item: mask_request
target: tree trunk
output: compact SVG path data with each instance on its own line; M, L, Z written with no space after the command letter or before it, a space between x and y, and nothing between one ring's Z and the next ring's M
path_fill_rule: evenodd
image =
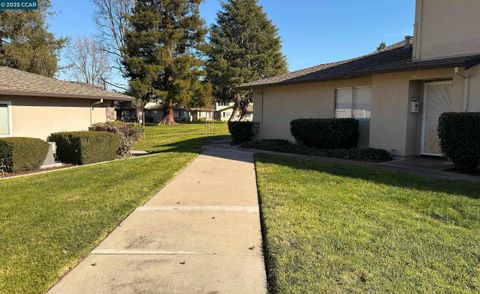
M135 109L137 122L143 124L144 122L144 107L145 105L142 99L136 99L133 101L133 105Z
M173 103L171 102L169 102L163 118L160 124L163 125L175 125Z
M240 115L239 121L246 121L246 112L244 112L242 111Z
M240 105L240 116L239 121L246 121L246 117L248 113L248 108L249 102L248 100L244 100Z
M237 117L238 113L240 109L241 97L238 95L235 96L235 97L233 109L232 113L229 119L229 121L235 121Z

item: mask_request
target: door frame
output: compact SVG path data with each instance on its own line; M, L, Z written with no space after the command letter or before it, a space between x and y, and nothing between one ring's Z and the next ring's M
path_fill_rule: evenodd
M427 99L428 93L427 86L430 85L443 85L447 84L449 85L453 85L453 81L451 80L441 80L443 81L426 82L424 83L424 87L422 111L422 122L421 143L421 155L433 156L438 157L443 157L444 155L442 154L428 153L424 151L425 149L425 137L426 127L425 122L426 124Z
M0 138L11 137L13 137L13 126L12 107L12 102L10 101L0 101L0 104L3 104L7 105L8 120L9 128L9 134L7 135L0 135Z

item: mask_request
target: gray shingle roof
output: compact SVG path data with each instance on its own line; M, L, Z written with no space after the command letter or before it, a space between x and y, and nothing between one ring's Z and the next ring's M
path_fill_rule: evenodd
M406 46L404 42L399 42L383 49L357 58L331 63L324 64L277 76L246 83L239 86L238 89L249 89L280 85L341 79L352 78L364 75L380 73L406 71L422 69L429 69L461 66L470 67L480 63L480 55L467 56L423 61L412 61L412 44Z
M92 99L100 99L126 101L133 101L132 97L123 94L106 91L91 85L59 80L6 67L0 66L0 95L20 95L44 97L69 98Z

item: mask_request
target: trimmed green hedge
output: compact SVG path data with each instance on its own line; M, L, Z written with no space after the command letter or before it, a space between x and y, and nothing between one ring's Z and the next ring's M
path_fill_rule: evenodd
M390 153L385 150L372 148L352 149L319 149L302 145L293 144L286 140L275 139L273 140L262 140L242 143L241 148L247 148L251 149L264 150L278 152L295 154L337 158L360 161L377 162L382 162L389 161L393 159Z
M346 149L355 147L359 138L359 122L355 119L297 119L290 122L292 136L299 142L300 142L306 146L322 149L337 149L342 148Z
M120 146L121 136L117 133L89 131L84 131L80 132L66 132L54 133L50 135L49 140L56 143L57 153L57 157L61 162L79 165L87 164L112 160L117 158L117 152Z
M253 136L253 123L251 122L228 122L228 128L230 133L232 137L232 145L240 144L240 143L251 140Z
M480 164L480 113L443 113L440 117L438 131L442 152L453 161L458 170L463 173L474 173Z
M104 123L97 123L93 125L89 128L89 131L94 131L109 132L119 134L121 138L119 149L117 150L117 154L121 156L125 156L130 150L134 143L141 139L144 130L142 125L138 123L111 122L110 122Z
M41 139L21 137L12 137L8 138L4 138L0 139L0 159L5 165L8 172L17 172L35 170L39 168L45 160L49 149L49 144Z

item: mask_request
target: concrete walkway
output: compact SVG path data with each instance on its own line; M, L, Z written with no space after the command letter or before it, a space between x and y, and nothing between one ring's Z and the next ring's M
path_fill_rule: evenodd
M48 293L119 293L266 293L266 279L262 248L258 201L252 153L212 147L207 147L204 152L145 205L137 209L116 229L84 260L58 283Z

